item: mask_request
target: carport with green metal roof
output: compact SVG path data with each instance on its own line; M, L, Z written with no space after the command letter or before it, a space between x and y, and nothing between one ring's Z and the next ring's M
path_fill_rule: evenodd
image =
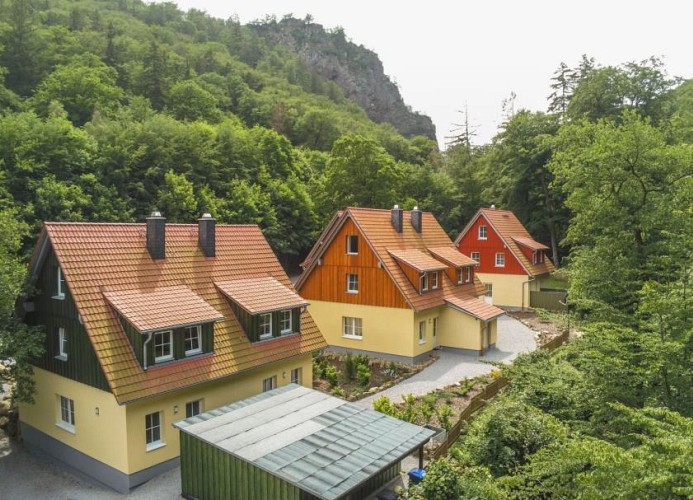
M362 499L387 483L399 473L401 460L422 446L435 434L433 430L414 425L350 403L326 394L294 384L290 384L236 403L207 412L174 424L181 432L181 472L182 494L185 498L210 499L261 499L282 500L325 499Z

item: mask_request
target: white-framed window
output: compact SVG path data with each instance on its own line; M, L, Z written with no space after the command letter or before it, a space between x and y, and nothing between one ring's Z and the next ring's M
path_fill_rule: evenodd
M287 334L292 332L292 312L289 308L289 310L284 310L280 311L279 315L280 327L280 334Z
M185 355L188 356L198 354L202 352L201 337L201 328L200 325L198 325L185 328L184 344L185 348Z
M297 384L301 385L301 374L302 370L300 367L291 370L291 383Z
M60 360L65 361L68 359L68 336L65 328L61 327L58 330L58 355L55 357Z
M358 274L350 273L347 276L347 293L358 293L359 289L359 279Z
M56 292L53 298L63 300L65 297L65 292L67 288L66 284L61 268L57 266L56 285Z
M438 319L436 316L432 321L432 336L435 338L437 336L438 324Z
M173 359L172 332L172 330L157 332L154 335L154 357L155 363L171 360Z
M429 282L428 273L422 273L420 279L420 287L422 292L427 291L429 286Z
M533 252L533 264L537 264L545 262L544 261L544 252L540 250Z
M267 339L272 337L272 314L270 313L260 314L259 321L259 331L260 339Z
M59 415L57 425L67 431L74 433L75 431L75 406L73 400L61 395L59 397Z
M356 235L347 235L346 240L347 254L352 255L357 255L358 253L358 236Z
M487 226L483 225L480 225L478 228L478 239L481 240L486 240L487 238Z
M162 436L162 419L161 412L156 412L145 415L146 451L151 451L165 445Z
M473 281L473 272L471 267L465 267L458 269L458 284L464 284L469 283Z
M431 272L430 275L430 281L431 289L433 290L438 289L438 273L437 271L435 272Z
M478 252L471 252L470 256L472 259L478 263L480 262L480 253Z
M505 253L503 252L497 252L495 255L495 266L498 267L504 267L505 265Z
M358 339L362 339L362 319L353 317L343 317L343 331L342 336L348 338Z
M202 412L202 400L197 400L186 403L186 418L189 418L198 415Z
M277 387L277 381L276 376L272 376L267 378L263 380L263 392L266 392L271 390Z
M492 298L493 292L493 288L492 283L485 283L485 296L491 298Z
M426 342L426 322L424 321L420 321L419 324L419 344L422 344Z

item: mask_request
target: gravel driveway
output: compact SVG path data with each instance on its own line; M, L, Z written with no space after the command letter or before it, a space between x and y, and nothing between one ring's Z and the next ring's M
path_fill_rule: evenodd
M395 402L400 403L402 395L413 394L417 396L426 394L434 390L458 383L465 378L469 378L492 372L493 366L488 362L499 362L510 363L519 353L532 351L536 349L535 332L517 320L508 316L498 317L498 334L496 347L492 349L482 357L454 352L443 348L440 352L440 358L434 363L417 374L386 390L358 401L356 403L371 408L373 401L383 395Z

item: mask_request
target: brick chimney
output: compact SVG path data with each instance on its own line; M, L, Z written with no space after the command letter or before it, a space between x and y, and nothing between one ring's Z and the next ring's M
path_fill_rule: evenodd
M422 212L419 208L415 206L411 212L411 223L417 233L422 233Z
M157 211L153 211L150 216L146 218L146 232L147 248L153 260L158 260L165 259L165 225L166 219Z
M403 211L398 205L394 205L393 209L391 211L391 221L393 226L398 233L401 233L403 230Z
M199 245L203 253L207 257L215 257L215 226L216 220L208 213L204 213L200 219L198 219L198 239Z

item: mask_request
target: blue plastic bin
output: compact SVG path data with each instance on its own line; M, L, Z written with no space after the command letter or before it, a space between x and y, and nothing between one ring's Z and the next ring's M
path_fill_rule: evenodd
M420 468L413 468L408 472L408 476L412 484L416 484L422 481L425 477L426 473L424 469Z

